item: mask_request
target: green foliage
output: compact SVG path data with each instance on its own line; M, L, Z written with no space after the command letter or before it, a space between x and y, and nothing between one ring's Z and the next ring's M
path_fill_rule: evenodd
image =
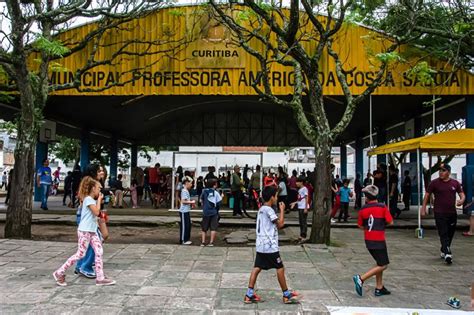
M418 63L414 66L409 69L406 74L410 79L415 80L419 82L423 85L430 85L434 83L434 77L433 75L437 73L437 72L430 67L426 61L423 61Z
M58 142L53 145L50 152L57 158L63 161L64 163L75 162L80 148L80 141L76 139L72 139L64 136L57 135L57 140Z
M169 14L172 16L177 17L181 17L185 15L185 12L183 10L175 9L171 9L173 10L169 10Z
M63 56L70 51L68 48L63 45L60 41L56 40L50 40L40 35L38 35L36 40L34 44L35 48L36 48L41 51L46 53L48 56L55 57L61 57Z
M398 62L402 62L404 61L402 57L397 52L393 51L395 52L381 53L376 54L376 58L382 62L386 63L389 65Z
M0 130L4 130L6 133L10 135L16 133L17 131L17 123L10 121L0 121Z
M278 147L268 147L267 150L269 152L283 152L287 151L291 149L291 147L279 146L280 147L276 146Z

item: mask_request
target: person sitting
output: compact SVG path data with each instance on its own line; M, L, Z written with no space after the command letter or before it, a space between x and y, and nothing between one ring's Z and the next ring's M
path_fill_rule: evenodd
M122 183L122 174L119 174L116 180L112 181L111 185L110 185L112 190L114 194L113 208L117 208L117 204L119 208L123 208L122 204L123 202L123 195L124 189Z

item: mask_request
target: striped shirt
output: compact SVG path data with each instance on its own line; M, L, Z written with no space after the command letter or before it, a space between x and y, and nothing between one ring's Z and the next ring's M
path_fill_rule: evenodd
M385 226L393 221L392 217L388 208L382 203L371 202L366 204L362 208L359 212L358 221L358 225L364 228L364 232L365 242L368 249L382 249L386 248L385 235Z

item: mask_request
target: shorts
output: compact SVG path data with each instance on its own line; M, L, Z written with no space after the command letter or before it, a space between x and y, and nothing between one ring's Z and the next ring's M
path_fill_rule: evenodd
M159 191L159 187L160 187L158 183L154 184L156 183L150 183L151 192L154 194L157 194Z
M389 264L389 260L387 250L387 248L383 248L385 249L367 249L375 260L377 264L377 266L384 266Z
M269 253L261 253L257 252L254 267L259 268L264 270L275 269L280 269L284 267L280 256L279 252Z
M201 227L203 232L207 232L210 228L211 231L216 231L218 227L218 214L211 216L203 216L201 224Z
M144 189L143 186L138 186L136 187L137 195L139 196L143 196Z

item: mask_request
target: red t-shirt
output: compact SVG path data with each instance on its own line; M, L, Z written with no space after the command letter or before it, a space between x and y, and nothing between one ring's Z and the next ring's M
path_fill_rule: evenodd
M393 220L389 210L383 203L371 202L363 206L359 212L358 219L358 225L364 228L364 236L366 245L368 249L382 249L386 248L385 237L385 229L386 225L392 222Z
M434 194L434 213L441 215L456 215L456 193L461 193L463 192L461 184L457 180L451 179L444 181L438 178L431 182L427 189L427 192Z
M153 167L148 170L149 179L149 183L152 184L158 184L159 182L158 172L156 168Z

